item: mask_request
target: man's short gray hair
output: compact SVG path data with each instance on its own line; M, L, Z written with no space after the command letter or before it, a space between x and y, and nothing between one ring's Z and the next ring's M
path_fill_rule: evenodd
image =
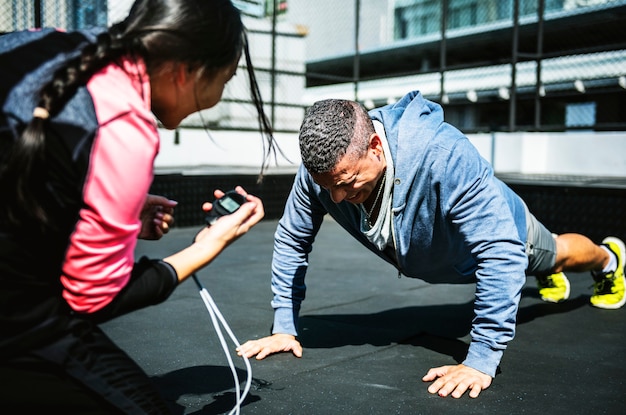
M347 154L356 158L360 158L368 148L370 135L374 132L373 125L365 108L357 102L346 100L329 99L316 102L307 110L300 129L299 140L302 162L309 172L315 174L326 173L332 171L339 161Z

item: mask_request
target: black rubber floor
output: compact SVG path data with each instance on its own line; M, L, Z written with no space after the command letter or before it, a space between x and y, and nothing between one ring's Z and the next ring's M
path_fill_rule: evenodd
M253 384L240 414L360 414L626 414L626 359L626 309L609 311L592 308L588 302L591 291L591 277L586 274L570 274L572 289L570 300L561 304L544 304L538 297L533 278L528 280L521 303L517 335L505 353L499 373L491 386L475 400L465 396L459 400L429 395L421 378L430 367L458 362L464 357L468 344L474 285L431 285L407 277L398 278L395 269L368 253L331 220L325 222L315 245L307 278L308 292L301 313L303 358L281 353L261 361L251 360ZM178 414L227 414L235 404L235 385L228 362L195 283L190 279L180 286L167 302L106 323L105 331L151 375ZM215 262L198 274L240 343L269 334L272 319L270 273L274 219L262 222L226 250ZM177 228L159 242L140 242L136 252L154 257L166 256L192 240L197 228ZM245 363L232 353L242 387L246 377Z

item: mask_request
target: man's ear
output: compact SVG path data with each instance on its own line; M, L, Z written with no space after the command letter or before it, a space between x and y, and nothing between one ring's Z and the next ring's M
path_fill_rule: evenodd
M369 149L375 151L375 155L380 155L383 151L382 140L379 135L375 132L370 135L369 142Z

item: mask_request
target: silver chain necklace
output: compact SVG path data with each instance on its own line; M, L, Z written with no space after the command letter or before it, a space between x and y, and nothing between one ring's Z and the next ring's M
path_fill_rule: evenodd
M368 224L372 227L371 217L374 211L382 193L383 188L384 188L386 177L386 169L383 170L383 175L379 185L379 188L374 201L369 211L366 210L363 205L363 207L366 215Z

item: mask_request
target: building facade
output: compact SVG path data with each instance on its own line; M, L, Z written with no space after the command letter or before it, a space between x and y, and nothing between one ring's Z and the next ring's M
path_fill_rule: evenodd
M567 130L626 131L626 0L344 0L342 10L333 9L334 0L319 0L313 3L305 0L292 0L289 5L290 19L308 26L310 35L307 41L307 102L330 95L356 99L370 106L377 106L397 99L404 91L418 89L429 98L444 104L450 121L468 132L504 131L563 131Z

